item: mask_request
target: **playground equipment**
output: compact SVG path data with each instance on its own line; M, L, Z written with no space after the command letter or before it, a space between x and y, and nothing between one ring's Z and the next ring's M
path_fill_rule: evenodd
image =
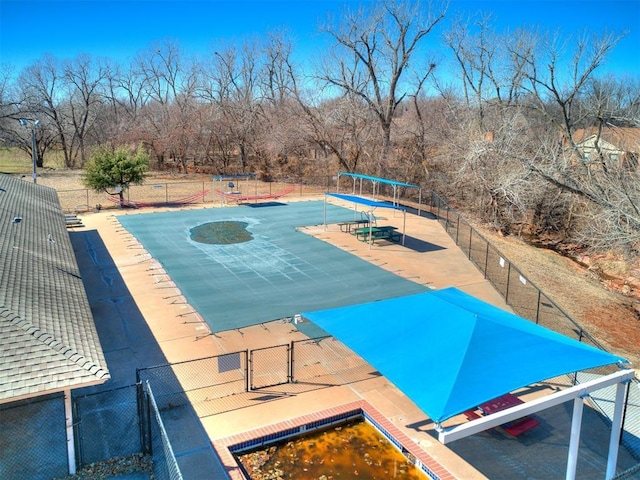
M258 194L258 183L256 174L240 174L236 175L219 175L213 177L214 184L219 181L219 188L214 189L220 197L220 205L223 206L225 200L239 203L256 202L260 200L273 200L278 199L292 192L296 189L296 185L290 185L277 192ZM245 192L249 191L250 187L249 181L252 180L254 185L253 194L244 193L239 188L241 180L245 182ZM225 181L227 183L225 188Z

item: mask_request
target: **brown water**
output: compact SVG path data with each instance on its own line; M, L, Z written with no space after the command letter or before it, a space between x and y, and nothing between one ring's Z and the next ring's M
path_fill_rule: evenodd
M347 479L370 480L387 480L391 479L422 480L429 478L423 472L412 464L394 445L369 423L363 420L356 420L337 427L312 433L258 450L238 455L238 459L242 464L252 480L280 479L313 480Z

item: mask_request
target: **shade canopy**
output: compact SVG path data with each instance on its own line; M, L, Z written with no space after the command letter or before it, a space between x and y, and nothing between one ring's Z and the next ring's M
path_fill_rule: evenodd
M302 313L303 317L315 323L357 353L395 385L434 421L439 422L513 390L563 374L626 361L622 358L579 342L486 303L455 288L448 288L403 297L346 307Z
M354 195L342 194L326 192L325 195L333 197L358 204L367 206L373 209L380 207L383 208L389 208L391 209L404 211L407 210L403 207L386 202L373 200L367 198Z
M397 186L409 188L421 189L420 186L404 182L397 181L389 179L356 173L346 172L339 172L337 176L347 176L355 179L368 180L374 183L378 183L387 184L393 186Z

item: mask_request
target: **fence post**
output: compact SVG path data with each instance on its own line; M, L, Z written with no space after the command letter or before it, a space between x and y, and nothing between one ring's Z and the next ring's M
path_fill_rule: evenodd
M470 232L469 243L468 258L471 259L472 240L473 233L473 229L470 225L469 228Z
M535 321L536 319L536 324L539 324L540 305L541 303L541 291L542 290L538 289L538 295L536 312L536 316Z
M248 350L244 350L245 358L245 392L249 392L249 360L250 362L249 357Z
M459 236L460 220L460 216L458 213L457 217L456 236L455 241L456 245L459 245Z
M289 363L288 382L290 383L294 383L294 341L290 341L289 356Z
M78 407L77 399L73 399L72 403L73 417L75 419L73 427L74 429L74 444L76 455L76 468L80 468L83 464L82 455L82 450L81 427L82 420L81 413Z
M508 261L507 284L506 286L505 297L505 301L508 305L509 303L508 299L509 295L510 277L511 269L511 263L512 262Z
M153 440L152 433L151 410L151 403L146 396L146 391L143 387L143 393L144 405L144 417L146 420L146 431L148 447L148 454L153 456ZM146 383L148 389L150 389L148 379Z
M149 413L145 407L144 387L142 382L138 379L136 385L136 395L138 411L138 421L140 433L140 437L142 449L142 453L147 454L151 454L151 447L149 427L150 425L150 419L148 416Z
M450 208L447 206L445 223L444 226L446 232L448 233L449 220L449 216Z
M487 277L488 262L489 250L489 243L487 240L486 244L485 261L484 270L484 274L485 280Z

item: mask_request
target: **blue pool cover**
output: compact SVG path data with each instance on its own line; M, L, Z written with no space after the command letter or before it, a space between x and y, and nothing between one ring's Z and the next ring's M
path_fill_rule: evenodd
M357 305L311 312L302 312L302 316L318 325L358 354L401 390L434 421L439 422L516 389L563 374L620 362L624 359L569 338L486 303L455 288L434 291Z

